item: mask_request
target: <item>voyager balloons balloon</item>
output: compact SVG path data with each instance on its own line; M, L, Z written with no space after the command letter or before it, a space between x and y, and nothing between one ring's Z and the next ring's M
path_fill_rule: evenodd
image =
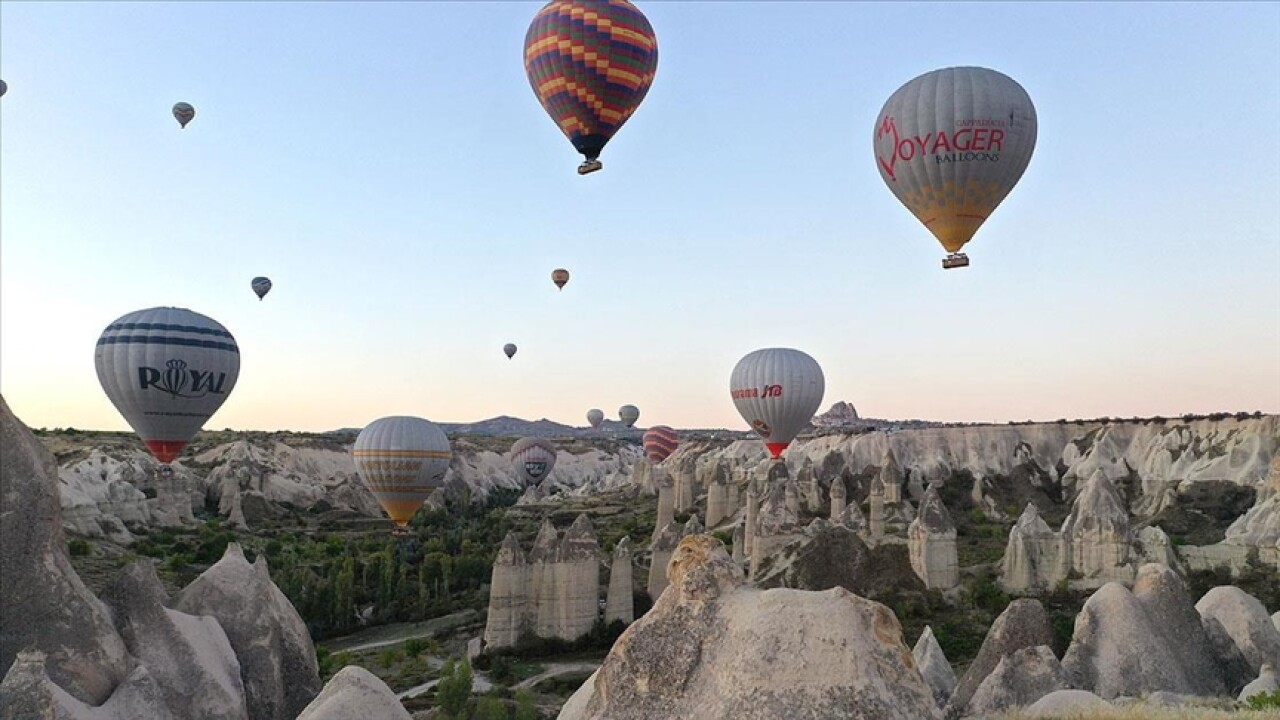
M270 279L266 277L259 276L254 278L251 282L251 288L260 300L272 289L272 283Z
M363 482L397 526L394 533L402 535L409 521L436 488L441 487L451 459L450 444L443 430L434 423L421 418L409 416L389 416L373 421L359 433L352 450L356 468Z
M180 124L181 128L185 129L186 125L192 121L195 115L195 109L191 104L184 102L177 102L172 109L172 113Z
M513 445L510 452L513 464L518 475L526 486L538 483L550 475L555 465L557 454L555 446L549 441L539 438L523 438Z
M107 396L160 463L167 465L175 459L208 419L221 407L236 384L240 365L239 349L234 339L224 326L210 318L186 309L171 307L157 307L137 311L124 315L108 326L97 341L95 363L98 378Z
M662 462L673 453L679 444L678 436L675 430L666 426L653 426L647 430L643 436L643 448L650 462L657 464Z
M619 416L622 421L628 428L633 427L639 416L639 409L633 405L625 405L619 408Z
M655 78L658 56L656 36L644 15L626 0L551 0L535 15L525 35L524 62L529 82L542 106L577 150L586 157L577 172L584 175L603 168L598 156L603 148L638 108Z
M979 67L958 67L931 71L904 84L886 102L877 119L874 131L874 152L879 173L894 195L927 227L950 254L943 262L943 268L968 266L968 258L960 250L1014 187L1028 166L1037 138L1037 116L1029 95L1017 82L999 72Z
M730 382L731 397L737 410L757 434L761 436L773 458L780 461L781 454L795 437L809 422L821 404L825 388L824 376L818 363L809 355L798 350L785 348L771 348L754 351L742 358L732 371Z
M604 414L602 410L598 409L592 409L588 411L586 416L589 424L594 429L598 429L604 420Z

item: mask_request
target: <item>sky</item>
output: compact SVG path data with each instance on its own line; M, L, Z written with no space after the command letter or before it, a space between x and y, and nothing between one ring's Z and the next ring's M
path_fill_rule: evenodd
M0 394L29 426L127 429L97 383L92 351L102 329L127 312L165 304L189 308L222 322L241 346L240 381L207 428L324 431L401 413L457 423L504 414L583 426L587 409L638 405L641 425L746 428L729 398L728 375L740 357L760 347L797 347L815 357L827 378L823 408L845 399L867 417L975 422L1280 410L1280 4L637 2L658 34L660 64L648 97L603 153L604 171L578 177L579 157L536 101L521 63L524 32L541 3L160 3L6 2L0 3L0 76L10 88L0 102ZM886 188L875 167L871 137L879 109L898 87L925 71L964 64L993 68L1019 81L1036 104L1039 140L1025 176L966 248L970 268L942 271L942 248ZM181 131L169 110L180 99L196 106L196 119ZM248 286L252 276L269 275L276 287L260 303ZM558 266L573 273L563 292L548 277ZM520 346L513 361L501 353L506 341Z

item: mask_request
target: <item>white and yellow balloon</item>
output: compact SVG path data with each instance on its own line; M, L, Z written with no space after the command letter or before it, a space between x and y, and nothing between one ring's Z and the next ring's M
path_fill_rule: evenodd
M451 459L450 444L443 430L436 424L421 418L409 416L391 416L378 419L366 426L357 437L352 451L357 471L364 483L397 526L397 531L402 532L410 520L435 489L441 487Z

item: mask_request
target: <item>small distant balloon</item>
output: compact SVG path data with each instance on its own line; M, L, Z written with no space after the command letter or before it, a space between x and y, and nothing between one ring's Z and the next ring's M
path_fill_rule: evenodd
M550 475L556 463L557 453L555 446L547 440L539 438L523 438L513 445L510 452L513 464L518 476L522 479L524 485L532 485L540 482Z
M679 444L678 435L675 430L667 426L653 426L646 431L643 437L643 447L646 455L650 461L655 464L660 463L666 459L675 451Z
M516 354L517 350L517 346L512 343L508 343L504 345L503 351L506 356L510 359Z
M251 288L260 300L272 289L272 283L270 279L265 277L260 276L254 278L251 282Z
M553 282L558 288L562 290L569 280L571 274L565 269L559 268L552 271L552 278Z
M7 84L2 80L0 80L0 96L3 96L7 91Z
M195 109L191 104L184 102L178 102L173 107L172 112L174 116L179 122L181 127L184 128L192 121L195 115Z
M633 427L638 418L640 413L638 408L633 405L624 405L619 410L619 417L628 428Z
M587 412L586 418L593 429L599 429L604 419L604 414L602 410L598 409L592 409Z

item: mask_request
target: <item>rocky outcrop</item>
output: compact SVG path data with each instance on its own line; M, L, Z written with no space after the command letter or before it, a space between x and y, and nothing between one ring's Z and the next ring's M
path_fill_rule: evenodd
M549 638L555 637L559 619L557 608L558 594L555 571L560 547L559 534L549 518L545 517L528 557L529 565L528 607L529 611L528 624L533 633L538 637Z
M970 700L966 714L977 716L992 715L1012 709L1030 705L1051 692L1068 689L1068 679L1059 661L1048 646L1039 646L1031 648L1024 648L1002 658L996 667L981 684Z
M756 572L753 582L761 588L784 587L811 590L824 590L835 587L842 587L856 594L868 594L875 586L876 574L871 571L871 550L857 535L843 526L831 526L812 532L808 532L784 548L766 558Z
M1048 615L1038 601L1029 599L1019 599L1012 602L992 625L978 653L959 682L946 707L946 718L958 718L963 714L974 694L990 673L995 670L1003 658L1025 648L1051 645L1053 638L1052 628Z
M957 679L951 666L934 636L930 626L926 626L913 649L912 653L921 675L931 690L939 708L944 708L956 686Z
M88 590L71 567L62 526L58 473L53 456L12 413L0 397L0 671L7 671L21 650L29 647L42 652L41 672L76 699L94 706L105 702L133 668L123 640L118 635L103 604Z
M1002 565L1001 584L1008 590L1022 592L1034 589L1052 588L1058 581L1067 577L1061 536L1052 530L1040 516L1034 503L1028 503L1018 520L1010 531L1008 543Z
M175 717L197 717L203 720L246 720L247 708L239 662L221 626L211 617L195 616L166 608L168 599L150 561L139 561L128 566L103 596L115 625L131 653L147 667L160 688L164 702Z
M298 613L270 578L265 558L260 555L251 566L238 543L229 543L222 558L181 591L174 602L174 609L190 615L206 615L215 618L225 632L239 662L249 714L255 720L293 720L321 689L314 646L306 627Z
M1072 640L1062 662L1075 688L1089 690L1106 699L1124 696L1139 696L1158 691L1197 695L1216 695L1225 692L1225 681L1210 652L1210 640L1194 611L1182 580L1166 567L1146 564L1141 570L1132 592L1119 583L1108 583L1090 597L1077 617Z
M885 505L896 505L903 501L902 489L904 478L904 474L892 449L887 449L883 458L877 478L879 486L883 493L883 497Z
M1201 618L1218 620L1247 660L1253 673L1258 673L1265 662L1280 668L1280 631L1275 628L1261 603L1249 594L1234 586L1219 586L1210 590L1194 605Z
M949 590L959 585L959 569L956 543L957 531L936 487L932 484L925 493L918 516L911 522L908 531L908 545L913 569L929 589Z
M585 514L580 514L566 532L561 544L555 574L558 587L557 593L559 622L554 636L570 641L575 640L589 633L599 615L600 581L600 549L593 526Z
M19 653L0 685L0 718L19 720L35 719L52 720L178 720L192 716L171 714L164 701L160 688L145 666L136 665L103 703L88 704L74 697L52 681L46 671L46 655L38 650L26 649Z
M484 634L484 644L491 648L515 647L528 625L530 581L530 568L525 554L513 532L509 532L500 546L494 561L491 579L487 621Z
M713 528L728 520L735 514L737 508L732 506L730 500L730 491L728 483L728 473L723 463L716 463L712 474L707 484L706 515L706 526Z
M1087 579L1131 581L1133 575L1129 556L1133 538L1128 511L1107 474L1099 469L1093 472L1077 497L1061 531L1070 559L1070 569Z
M613 553L604 620L607 625L616 621L628 624L634 621L633 575L632 558L633 553L630 538L625 536L616 545Z
M1257 694L1273 693L1280 689L1280 675L1271 663L1264 663L1261 668L1257 677L1243 688L1237 698L1241 701L1245 701L1250 697Z
M830 501L830 521L834 523L841 522L844 514L847 503L847 496L845 486L841 478L835 478L832 482L829 495Z
M798 539L801 533L798 514L790 507L786 499L786 481L784 477L768 483L768 492L760 507L757 517L756 529L752 549L751 572L753 576L764 559ZM774 467L785 473L785 466L778 462Z
M109 456L98 448L93 448L86 459L72 462L58 470L62 511L62 522L66 531L80 536L94 538L104 537L116 543L125 544L132 542L133 536L128 528L140 529L150 526L152 519L147 497L140 488L150 484L144 476L146 466L139 462L125 462Z
M659 598L652 610L629 627L615 644L598 672L578 691L560 714L561 720L667 718L758 720L786 717L853 717L914 720L937 717L932 694L917 672L893 613L886 607L838 589L817 593L783 589L759 590L746 585L741 572L714 538L703 535L684 539L671 561L671 588Z
M647 586L647 590L651 598L655 600L660 596L668 585L667 568L670 559L683 536L683 527L672 521L662 528L653 538L650 545L651 562Z
M1039 699L1023 711L1022 717L1032 719L1054 719L1080 716L1085 717L1110 709L1112 705L1091 692L1080 690L1066 689L1052 692Z
M306 706L296 720L350 720L357 717L363 720L410 720L410 716L393 693L381 679L361 667L348 665L333 676L311 703Z
M655 523L655 530L662 528L675 519L675 492L673 479L664 467L660 465L652 465L651 474L654 483L657 489L658 503L657 515Z

